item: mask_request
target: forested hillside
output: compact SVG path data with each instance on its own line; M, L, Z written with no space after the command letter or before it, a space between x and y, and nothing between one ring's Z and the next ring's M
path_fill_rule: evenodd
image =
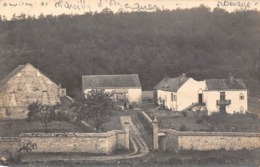
M72 16L66 15L58 16L42 16L38 19L23 16L15 17L10 21L0 20L0 78L2 78L17 66L29 62L46 74L54 81L61 84L68 89L69 94L73 95L80 90L82 75L95 74L116 74L135 73L139 74L143 88L147 90L151 88L166 75L176 77L180 74L184 73L199 80L206 78L226 78L231 71L235 77L244 78L252 93L259 90L259 75L254 70L254 64L259 59L260 33L260 13L255 11L244 11L229 13L221 9L215 9L212 13L207 7L202 7L186 10L162 11L150 13L141 12L135 13L121 13L113 14L108 11L101 13Z

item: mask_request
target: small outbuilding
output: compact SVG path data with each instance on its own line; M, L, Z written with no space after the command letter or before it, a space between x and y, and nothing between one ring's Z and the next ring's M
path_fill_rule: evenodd
M141 107L142 105L142 89L138 74L122 74L120 75L88 75L82 76L82 90L84 94L87 94L90 90L95 89L102 89L112 94L113 99L115 100L118 105L121 105L128 108L129 106L136 107Z

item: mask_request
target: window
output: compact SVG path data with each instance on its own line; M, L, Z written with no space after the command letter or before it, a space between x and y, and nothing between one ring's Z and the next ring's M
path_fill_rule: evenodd
M176 95L172 93L171 94L171 101L176 101Z
M225 100L225 92L220 92L220 100Z
M240 101L241 100L244 100L244 95L241 93L239 96Z

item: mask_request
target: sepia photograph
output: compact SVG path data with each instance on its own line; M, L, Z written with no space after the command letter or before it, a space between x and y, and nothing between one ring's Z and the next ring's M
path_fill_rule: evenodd
M260 167L260 0L255 0L0 0L0 166L21 167L226 167Z

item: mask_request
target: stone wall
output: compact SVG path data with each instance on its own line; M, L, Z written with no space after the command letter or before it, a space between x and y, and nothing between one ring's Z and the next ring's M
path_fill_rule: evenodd
M260 133L243 133L235 132L237 133L231 132L212 132L210 133L206 132L202 132L190 133L182 132L181 134L180 132L178 139L179 149L188 150L216 150L220 149L231 150L240 150L244 148L251 150L250 149L260 148Z
M68 153L75 152L82 153L105 154L109 154L113 152L119 145L117 145L117 143L123 144L125 142L121 141L118 141L117 135L123 135L124 133L125 132L121 131L113 130L115 131L111 131L104 133L46 133L33 133L35 134L29 133L24 133L19 136L21 140L21 142L24 142L29 140L37 144L37 149L32 152L47 152L60 153L64 152ZM125 147L127 146L123 146L121 144L120 147Z
M41 152L64 153L70 153L75 152L80 153L103 154L111 154L114 150L119 149L129 149L129 138L130 134L129 123L129 118L124 118L126 119L121 119L121 123L123 127L123 130L113 130L108 132L100 133L24 133L19 136L21 142L30 141L37 144L37 149L32 152Z
M18 137L0 137L0 152L15 152L17 150L19 146L20 140Z
M45 104L54 105L60 102L60 87L53 82L30 64L26 64L20 71L16 71L14 75L7 79L1 87L0 90L0 119L22 119L26 118L28 105L35 101L39 101Z
M260 148L260 133L255 133L233 132L182 132L169 129L159 130L159 133L164 134L159 137L159 146L162 151L168 151L191 150L201 150L199 151L214 150L224 149L227 150L240 150L245 148L250 150L253 149Z

